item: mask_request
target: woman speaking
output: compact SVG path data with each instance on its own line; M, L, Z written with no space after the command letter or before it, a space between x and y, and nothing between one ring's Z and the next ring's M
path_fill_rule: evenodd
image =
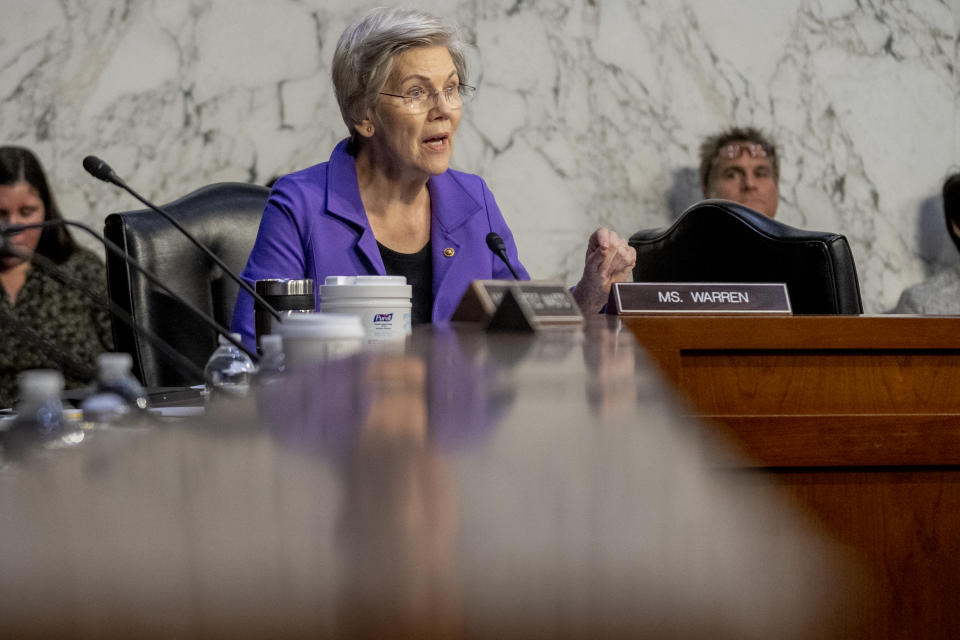
M257 239L242 276L250 281L267 278L310 278L321 284L328 275L403 275L412 286L412 324L449 320L468 284L475 279L513 279L507 267L488 249L484 238L493 230L505 240L508 257L522 279L530 278L518 259L517 247L490 190L480 177L449 169L463 105L475 92L468 82L463 46L454 27L416 10L374 8L342 34L333 57L332 74L337 101L351 136L337 145L328 161L278 179L265 208ZM583 312L595 313L605 304L611 283L630 279L636 253L616 233L600 228L589 238L583 276L573 293ZM253 344L253 304L249 295L241 290L234 313L233 329L241 332L247 344Z

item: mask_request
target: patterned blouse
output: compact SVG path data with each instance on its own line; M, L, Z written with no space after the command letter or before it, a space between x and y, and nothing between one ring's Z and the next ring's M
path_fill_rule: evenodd
M12 406L18 397L17 374L24 370L38 368L52 368L62 371L68 389L86 385L95 373L95 361L98 354L113 348L109 314L75 287L61 282L35 264L28 272L23 286L17 296L15 304L11 305L8 295L0 283L0 408ZM82 248L77 250L59 267L72 278L82 283L99 296L106 297L106 281L104 263L91 251Z

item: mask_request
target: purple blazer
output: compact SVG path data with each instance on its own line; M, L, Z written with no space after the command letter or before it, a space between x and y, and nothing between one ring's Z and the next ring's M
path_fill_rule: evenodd
M256 241L241 276L251 283L264 278L313 278L317 292L327 275L385 275L384 265L361 200L354 157L348 154L345 139L335 147L329 161L282 177L275 184L265 207ZM433 322L449 321L470 281L477 279L513 279L508 269L486 246L485 237L493 230L504 239L510 261L522 279L530 279L520 261L513 237L485 182L477 176L448 169L444 174L431 177L427 183L431 199L431 244L433 267ZM241 332L245 344L254 344L254 315L251 295L240 290L234 311L231 330Z

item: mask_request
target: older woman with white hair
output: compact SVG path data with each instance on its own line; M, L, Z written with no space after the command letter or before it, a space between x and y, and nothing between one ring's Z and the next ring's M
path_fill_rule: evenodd
M492 230L504 238L508 257L522 279L530 278L519 261L514 239L489 189L481 178L449 168L463 105L475 92L468 82L463 46L454 27L416 9L374 9L344 31L334 54L332 74L337 100L351 137L336 145L328 161L277 179L265 208L258 236L242 276L251 281L265 278L308 277L321 284L327 275L404 275L413 288L412 323L449 321L468 284L474 279L511 279L510 271L486 246L485 238ZM606 300L612 282L630 279L636 253L614 232L600 228L588 240L583 276L573 294L584 312L598 312ZM232 324L248 343L253 344L253 306L250 296L241 290Z

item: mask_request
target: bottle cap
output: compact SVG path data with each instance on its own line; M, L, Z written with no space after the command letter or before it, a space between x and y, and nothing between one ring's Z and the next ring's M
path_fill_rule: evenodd
M314 281L311 279L294 279L283 278L279 279L261 279L256 281L255 286L257 293L266 296L284 296L313 295L314 287Z
M223 335L218 335L218 342L220 345L231 346L235 346L227 337ZM237 341L241 341L241 334L236 332L230 332L229 335Z
M21 399L25 402L33 402L42 400L52 397L58 397L64 388L64 377L58 370L36 369L23 372L18 377Z
M283 348L281 335L269 334L261 337L261 347L264 354L282 352Z
M106 352L100 354L97 358L98 371L101 377L119 377L130 373L132 366L132 357L129 353L121 352Z

